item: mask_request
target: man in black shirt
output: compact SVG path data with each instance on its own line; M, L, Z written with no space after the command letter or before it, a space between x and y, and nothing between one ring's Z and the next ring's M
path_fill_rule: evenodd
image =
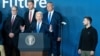
M92 20L92 18L90 17L84 17L83 23L85 27L86 28L83 28L81 33L79 45L78 50L78 54L81 54L81 56L94 56L94 54L97 44L98 40L98 36L97 32L95 28L91 26Z

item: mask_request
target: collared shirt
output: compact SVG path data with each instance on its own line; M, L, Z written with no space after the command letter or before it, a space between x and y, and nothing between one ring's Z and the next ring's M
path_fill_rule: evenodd
M15 20L16 16L17 15L11 15L13 16L10 18Z
M37 27L38 25L39 23L39 31L41 29L42 21L41 22L37 22Z
M50 18L52 21L52 15L53 17L54 10L50 11L52 12L48 12L48 19L50 14L51 14Z
M34 13L35 9L31 9L33 10L29 10L29 19L30 17L30 12L32 12L31 17L32 20Z

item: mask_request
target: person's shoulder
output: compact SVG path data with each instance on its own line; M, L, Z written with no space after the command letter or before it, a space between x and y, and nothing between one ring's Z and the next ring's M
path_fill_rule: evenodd
M91 30L96 31L97 31L95 27L91 26Z
M9 14L8 15L6 18L6 20L12 19L11 18L11 16L13 15Z
M31 25L36 25L37 22L35 21L31 23L33 24Z
M46 18L48 14L48 12L44 12L43 15L43 19L47 19Z
M19 15L16 15L16 17L21 18L23 18Z
M42 22L43 25L48 26L48 24L44 22Z
M59 14L59 12L54 10L54 14L55 13Z
M84 27L80 30L84 31L86 28Z
M29 12L29 10L26 10L24 14L28 14Z
M20 19L18 20L23 20L23 19L20 15L16 15L16 18Z
M48 12L47 11L42 14L47 15L48 15Z
M58 16L56 17L61 17L61 15L58 11L54 11L54 15Z
M60 13L59 12L54 10L54 13L60 15Z
M3 23L9 22L9 21L11 18L10 14L9 16L8 16L4 19Z

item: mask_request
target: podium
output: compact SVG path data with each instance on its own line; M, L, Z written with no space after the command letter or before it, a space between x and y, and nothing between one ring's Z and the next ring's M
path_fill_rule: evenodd
M46 35L45 35L42 33L20 33L19 36L18 47L20 51L20 56L48 56L48 52L50 48L50 38Z

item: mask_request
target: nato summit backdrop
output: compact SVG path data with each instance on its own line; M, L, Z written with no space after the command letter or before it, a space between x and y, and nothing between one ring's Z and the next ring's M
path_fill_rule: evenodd
M35 5L34 5L37 10L40 10L44 12L46 11L46 6L47 2L52 2L54 3L54 7L56 11L60 12L65 22L67 22L67 24L66 25L62 25L62 37L61 50L61 54L64 56L79 56L77 52L78 52L78 47L80 36L81 29L83 28L83 23L82 25L83 17L86 16L91 16L93 19L93 23L92 23L95 28L97 29L98 33L98 44L96 48L96 51L95 56L100 56L100 0L33 0L35 1ZM3 20L1 21L4 21L6 17L10 14L10 7L14 6L12 5L18 6L18 14L23 17L25 12L27 9L27 0L0 0L0 11L1 11L3 16ZM0 25L2 25L1 23Z

